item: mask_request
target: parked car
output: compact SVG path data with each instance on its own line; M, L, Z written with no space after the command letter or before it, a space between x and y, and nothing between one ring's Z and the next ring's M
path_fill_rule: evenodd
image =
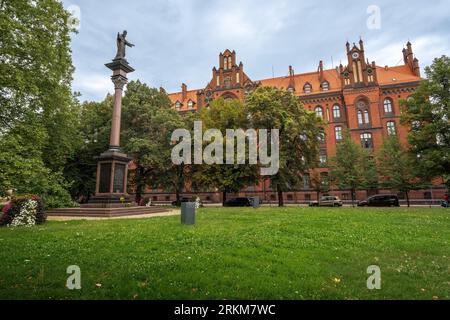
M339 197L335 196L325 196L321 198L320 201L314 201L310 202L309 206L312 207L341 207L343 206L343 202L342 201Z
M399 207L400 205L398 196L394 195L374 195L376 196L369 197L367 200L361 201L358 204L359 207L365 207L363 206L374 207Z
M253 205L253 200L250 198L246 197L242 197L240 198L236 198L227 200L225 203L225 207L252 207Z

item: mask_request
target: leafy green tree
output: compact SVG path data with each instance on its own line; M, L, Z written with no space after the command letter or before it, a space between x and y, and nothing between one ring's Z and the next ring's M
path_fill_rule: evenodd
M140 202L147 186L157 187L158 183L166 176L166 172L172 169L171 150L171 136L174 130L179 128L183 128L183 122L179 114L171 108L171 102L164 91L151 88L139 81L132 81L127 85L127 89L123 101L123 124L122 132L124 149L133 159L135 168L131 175L131 182L134 186L136 194L136 201Z
M315 170L311 172L310 176L310 180L311 188L316 192L316 196L318 201L320 200L320 196L322 193L326 193L330 191L330 185L329 176L326 177L317 170Z
M252 127L259 129L278 129L280 137L280 167L278 173L270 177L271 187L278 192L279 205L284 206L283 196L283 192L289 191L301 185L303 173L312 168L316 167L319 154L319 144L317 138L321 132L321 121L315 114L308 111L304 108L299 99L287 91L278 89L271 87L260 87L247 98L246 103Z
M382 178L382 185L385 187L397 190L404 193L406 196L408 208L410 205L409 191L419 188L415 172L415 162L413 158L406 148L403 147L397 136L391 136L385 140L378 154L378 166L380 175Z
M85 203L95 192L96 183L97 163L96 157L107 150L109 146L109 142L113 104L113 97L109 95L101 102L86 102L82 104L79 122L79 128L80 142L77 146L76 150L68 160L64 169L64 176L70 184L70 192L73 198Z
M364 151L360 145L352 141L349 131L347 129L343 134L343 140L337 145L336 154L330 161L330 165L331 177L333 184L337 185L340 189L346 189L351 190L352 204L354 207L356 190L364 186L365 181L364 174L364 165L363 165L365 157Z
M4 147L0 165L0 170L5 173L1 181L0 189L12 188L21 193L38 193L47 197L46 206L66 206L69 185L62 175L68 158L72 156L81 141L78 133L79 105L76 98L71 91L71 83L73 70L70 47L70 34L72 29L68 22L70 17L60 1L52 0L33 1L29 0L0 1L0 144Z
M258 180L258 166L249 164L249 150L246 144L245 161L246 164L242 165L236 164L226 164L226 152L223 152L223 164L211 164L195 165L193 169L194 170L193 187L198 190L208 188L213 188L222 192L222 200L225 205L227 193L237 192L249 185L256 183ZM241 129L245 130L249 128L249 124L244 105L238 100L225 101L221 98L212 102L208 108L202 109L200 117L203 122L203 130L214 129L220 130L223 137L224 146L227 142L226 135L226 129ZM235 142L235 155L238 146Z
M402 115L402 123L406 125L410 126L411 130L408 138L410 146L410 150L419 160L417 168L418 175L424 180L429 180L435 177L443 177L448 188L450 189L450 82L450 57L443 56L434 60L433 64L425 69L427 80L423 80L415 92L408 100L402 101L403 112Z
M61 108L70 103L71 91L70 87L73 70L70 46L70 34L72 30L68 23L70 15L63 7L62 2L55 0L42 0L38 1L24 0L6 1L2 0L0 4L0 103L0 127L4 130L12 128L30 114L43 114L51 116Z
M51 171L43 162L42 147L46 142L47 138L47 132L43 126L38 122L31 121L31 123L20 123L0 138L0 195L5 196L9 190L14 190L19 194L37 194L41 195L44 201L46 208L51 208L63 206L69 206L72 204L70 194L65 190L68 186L60 173Z
M379 186L379 178L378 173L376 156L374 155L372 150L363 149L362 156L361 168L362 178L360 188L367 190L367 194L372 190L377 190Z

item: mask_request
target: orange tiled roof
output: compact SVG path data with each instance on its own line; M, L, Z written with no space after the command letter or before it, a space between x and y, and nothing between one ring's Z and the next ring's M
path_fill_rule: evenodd
M308 73L298 74L292 77L288 76L265 79L255 81L260 83L265 86L288 89L292 81L293 85L294 84L296 95L307 96L308 94L305 94L303 89L305 84L308 83L312 86L312 91L310 94L314 94L322 92L318 72L312 72ZM403 65L401 66L390 67L386 68L377 66L376 69L378 81L379 85L385 85L409 82L418 81L422 79L415 75L407 65ZM329 88L328 93L340 91L342 90L342 86L338 71L335 69L323 70L323 79L329 83ZM182 101L182 92L180 92L169 94L169 97L174 105L178 100L183 104L180 110L183 111L189 110L187 104L190 99L196 103L196 94L198 90L189 90L186 95L186 99Z

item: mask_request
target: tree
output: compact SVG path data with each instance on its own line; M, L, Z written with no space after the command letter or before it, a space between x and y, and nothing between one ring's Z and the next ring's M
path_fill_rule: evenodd
M279 207L284 205L283 196L283 192L289 191L296 187L301 185L303 174L316 166L319 153L319 144L317 138L321 132L321 120L313 113L306 110L301 103L299 99L289 92L271 87L260 87L247 98L246 103L252 127L259 129L279 129L280 144L280 154L279 169L278 173L270 177L270 183L272 188L278 192Z
M51 0L42 1L16 0L14 1L1 1L0 20L0 79L0 126L1 130L8 130L31 114L41 113L49 116L69 103L71 94L70 86L74 69L72 65L70 45L70 34L73 30L69 24L70 13L65 10L61 1Z
M347 189L351 190L352 204L354 207L356 190L362 186L364 186L365 178L364 180L363 163L365 158L363 150L361 146L352 141L349 131L347 130L344 132L342 141L337 146L336 155L330 161L330 168L332 181L341 189Z
M139 81L133 81L128 84L125 96L123 102L123 128L122 132L124 149L133 159L135 168L131 175L131 182L134 186L136 194L136 202L140 202L141 198L147 186L157 187L157 182L165 177L165 173L172 168L171 153L171 136L173 131L179 128L183 128L183 123L179 114L171 108L171 102L165 92L149 87Z
M378 154L378 166L380 175L382 178L382 185L385 187L398 190L405 193L408 207L410 206L409 192L412 190L417 189L418 186L414 168L415 168L415 161L411 155L402 145L397 136L389 136L384 142Z
M193 168L194 172L193 185L197 190L204 187L214 188L221 191L223 204L225 204L227 193L237 192L241 190L245 187L258 181L258 166L249 164L249 152L247 144L245 155L245 164L226 164L226 153L223 152L222 164L211 164L195 165ZM220 130L222 136L226 136L226 129L242 129L244 130L249 128L249 124L244 105L238 100L225 101L221 98L212 102L208 108L202 109L200 116L203 123L203 130L214 129ZM222 150L227 141L223 138ZM236 144L235 142L234 150L236 155Z
M366 149L362 149L362 155L361 168L362 178L360 188L367 190L368 195L371 191L375 191L378 189L379 181L376 156L374 155L372 150Z
M70 34L73 30L69 24L70 14L65 11L61 2L54 0L37 1L17 0L17 1L0 1L0 78L0 143L3 147L0 169L4 174L1 180L0 191L10 187L21 193L42 193L46 198L46 206L51 207L68 205L68 184L62 175L67 159L71 157L81 141L78 133L79 105L76 96L71 93L71 85L73 70L70 47Z
M447 186L450 190L450 83L450 57L443 56L434 60L433 64L425 69L427 80L422 81L416 91L407 100L400 102L403 108L402 119L402 123L409 126L411 130L408 137L411 153L415 155L419 160L417 168L417 172L420 177L425 180L429 180L433 178L442 176Z
M108 149L113 106L113 97L109 95L101 102L86 102L82 104L79 120L78 130L80 137L80 142L77 146L76 150L71 157L69 157L64 169L64 176L70 184L70 191L72 198L86 203L95 192L97 167L97 161L95 158Z
M321 193L325 193L330 191L330 186L329 179L328 175L326 178L322 173L317 170L313 170L310 175L310 179L311 187L316 193L318 202L320 199L320 195Z

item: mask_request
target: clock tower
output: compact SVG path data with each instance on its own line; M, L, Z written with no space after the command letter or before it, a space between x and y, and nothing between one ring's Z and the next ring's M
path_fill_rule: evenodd
M366 60L364 48L364 44L362 40L359 41L359 47L354 43L352 48L348 42L346 43L348 64L345 68L341 63L340 67L340 71L342 82L342 86L345 88L354 88L370 86L376 85L377 83L376 69L375 62L370 63Z

